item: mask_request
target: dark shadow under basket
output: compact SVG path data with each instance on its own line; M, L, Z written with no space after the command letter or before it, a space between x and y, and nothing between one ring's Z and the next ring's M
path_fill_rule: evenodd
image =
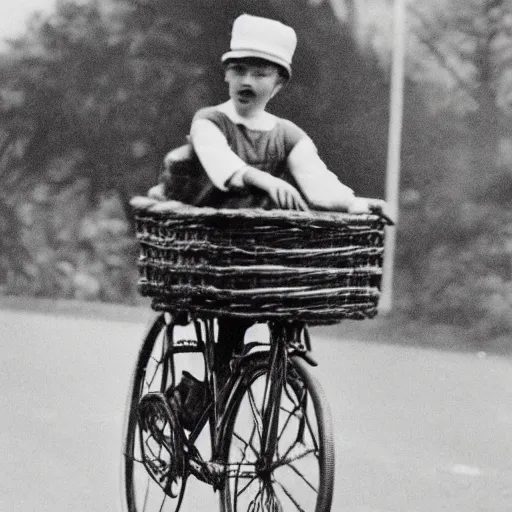
M277 319L301 320L312 324L337 322L343 319L363 319L375 316L379 299L382 270L384 235L384 222L378 215L250 209L218 209L193 207L174 201L160 201L136 196L131 203L135 213L137 238L140 244L138 289L142 295L151 297L153 309L165 311L185 310L205 316L236 316L262 321Z

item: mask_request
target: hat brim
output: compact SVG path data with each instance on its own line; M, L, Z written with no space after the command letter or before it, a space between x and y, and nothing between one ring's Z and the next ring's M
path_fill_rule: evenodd
M232 50L222 55L221 60L223 63L230 59L255 58L259 58L279 65L287 71L289 79L291 76L291 67L289 63L279 57L262 51L254 50Z

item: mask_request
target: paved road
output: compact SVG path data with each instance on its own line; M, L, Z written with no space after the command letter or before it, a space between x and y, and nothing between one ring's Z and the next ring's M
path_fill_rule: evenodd
M332 404L337 436L337 471L333 512L511 512L512 504L512 363L505 359L331 339L325 336L315 340L315 354L321 365L316 371ZM7 512L118 512L120 508L119 466L123 415L128 379L145 325L136 318L122 321L0 310L0 339L1 347L0 510ZM215 511L212 492L200 483L190 489L184 508L185 512Z

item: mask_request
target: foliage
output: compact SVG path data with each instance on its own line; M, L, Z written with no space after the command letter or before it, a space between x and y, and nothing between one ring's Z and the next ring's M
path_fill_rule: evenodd
M106 234L105 227L89 240L81 235L82 225L101 213L104 196L112 193L127 200L120 173L114 162L124 165L117 142L126 140L123 124L130 116L126 111L115 127L113 112L119 113L119 107L111 100L119 95L120 84L124 82L124 66L121 58L122 48L112 41L107 23L102 19L96 5L77 5L61 3L57 13L48 21L35 20L26 36L15 43L10 58L2 67L1 81L2 107L0 111L2 130L0 170L4 186L2 192L3 202L10 213L10 228L6 242L18 256L5 263L6 270L2 280L6 292L53 296L115 300L133 300L133 285L126 295L126 272L133 278L133 264L122 251L118 257L122 260L113 266L99 244ZM112 248L120 252L129 241L127 233L110 233ZM108 289L114 275L119 277L119 283ZM127 224L122 211L115 214L121 217L125 232Z
M410 8L410 32L415 51L410 57L410 77L422 91L430 112L424 119L427 129L420 132L419 150L416 165L406 167L404 179L406 195L413 201L404 201L401 236L400 261L409 279L409 295L416 316L439 322L470 327L475 338L481 341L512 331L511 294L512 285L510 216L507 209L512 194L510 168L512 161L510 150L512 135L510 120L508 65L512 49L510 29L512 6L502 0L481 2L460 0L450 3L439 1L429 4L414 3ZM430 165L430 173L425 173L425 164Z
M133 238L129 236L127 223L117 196L101 195L95 209L91 209L88 199L88 180L82 179L63 189L59 183L47 182L39 184L33 188L28 196L19 194L13 199L11 208L17 213L17 228L20 235L16 248L17 257L15 266L9 265L10 272L4 280L4 293L14 294L130 303L135 301L136 295L135 285L136 275L134 264L136 247ZM20 250L25 257L20 258ZM60 162L53 162L57 167Z

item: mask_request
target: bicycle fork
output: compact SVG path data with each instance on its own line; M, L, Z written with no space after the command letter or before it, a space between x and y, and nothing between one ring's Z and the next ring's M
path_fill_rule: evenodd
M265 387L263 405L263 422L261 443L262 449L262 454L257 469L261 476L270 480L273 463L273 458L277 450L279 439L279 420L282 394L285 382L288 362L288 356L286 343L290 336L290 329L294 329L293 325L277 323L270 324L270 332L271 346L269 357L270 366Z

